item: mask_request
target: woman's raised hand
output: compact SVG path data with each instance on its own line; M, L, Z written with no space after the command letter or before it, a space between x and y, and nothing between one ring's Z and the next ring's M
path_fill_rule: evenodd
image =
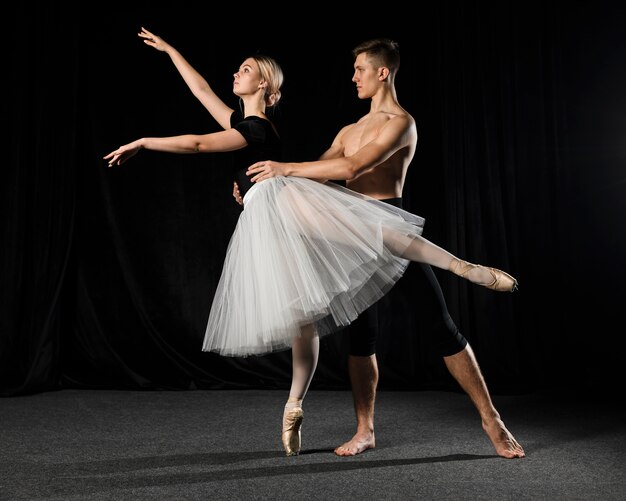
M142 27L140 32L138 34L139 37L143 39L144 43L160 51L166 51L171 46L161 38L146 29Z

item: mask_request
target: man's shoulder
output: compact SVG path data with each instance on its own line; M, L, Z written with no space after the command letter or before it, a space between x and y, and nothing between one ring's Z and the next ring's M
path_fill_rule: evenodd
M403 110L399 110L397 111L384 113L380 120L391 126L395 129L400 128L404 130L407 130L415 128L415 121L411 114Z
M398 106L391 109L382 110L372 113L365 115L361 120L370 118L373 120L394 120L401 121L414 122L414 119L410 113L401 107Z
M399 109L392 111L394 112L389 113L390 117L390 119L397 119L406 121L412 123L416 122L415 121L412 115L407 111L403 108L399 108Z
M355 122L343 126L339 134L343 135L354 129L369 128L373 127L380 130L389 123L389 124L394 123L394 128L398 126L404 129L415 128L415 121L412 115L400 107L391 111L383 111L371 112L364 115Z

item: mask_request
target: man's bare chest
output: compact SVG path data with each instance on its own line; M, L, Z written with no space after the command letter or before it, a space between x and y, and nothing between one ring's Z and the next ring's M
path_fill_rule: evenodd
M344 151L347 156L351 155L367 144L378 137L379 131L380 130L377 124L370 122L356 123L346 134L344 138Z

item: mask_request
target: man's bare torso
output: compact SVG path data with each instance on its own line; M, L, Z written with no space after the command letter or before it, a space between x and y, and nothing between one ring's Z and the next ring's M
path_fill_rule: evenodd
M418 135L414 134L409 146L404 147L395 152L387 160L352 180L347 181L346 186L353 190L378 199L396 198L401 197L407 170L414 154ZM402 116L407 116L406 112L400 109L402 114L378 112L366 115L347 129L342 139L345 156L350 156L366 144L377 138L381 128L390 120Z

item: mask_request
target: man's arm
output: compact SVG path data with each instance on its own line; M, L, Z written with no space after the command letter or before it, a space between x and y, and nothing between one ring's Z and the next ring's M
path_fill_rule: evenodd
M341 139L346 130L348 130L351 125L343 127L333 141L329 149L321 155L320 160L340 158L344 156L344 150L343 143ZM239 190L239 187L235 181L233 184L233 196L238 204L243 205L243 199ZM329 180L326 178L311 177L311 179L324 183ZM276 164L280 164L277 161Z
M310 162L288 163L269 161L263 161L253 164L248 170L248 175L252 176L251 181L257 182L270 177L279 176L293 176L319 179L352 180L384 162L402 148L409 146L416 134L414 122L407 117L398 117L387 121L376 138L363 146L350 156L343 156L343 144L340 139L341 131L331 147L319 160Z

